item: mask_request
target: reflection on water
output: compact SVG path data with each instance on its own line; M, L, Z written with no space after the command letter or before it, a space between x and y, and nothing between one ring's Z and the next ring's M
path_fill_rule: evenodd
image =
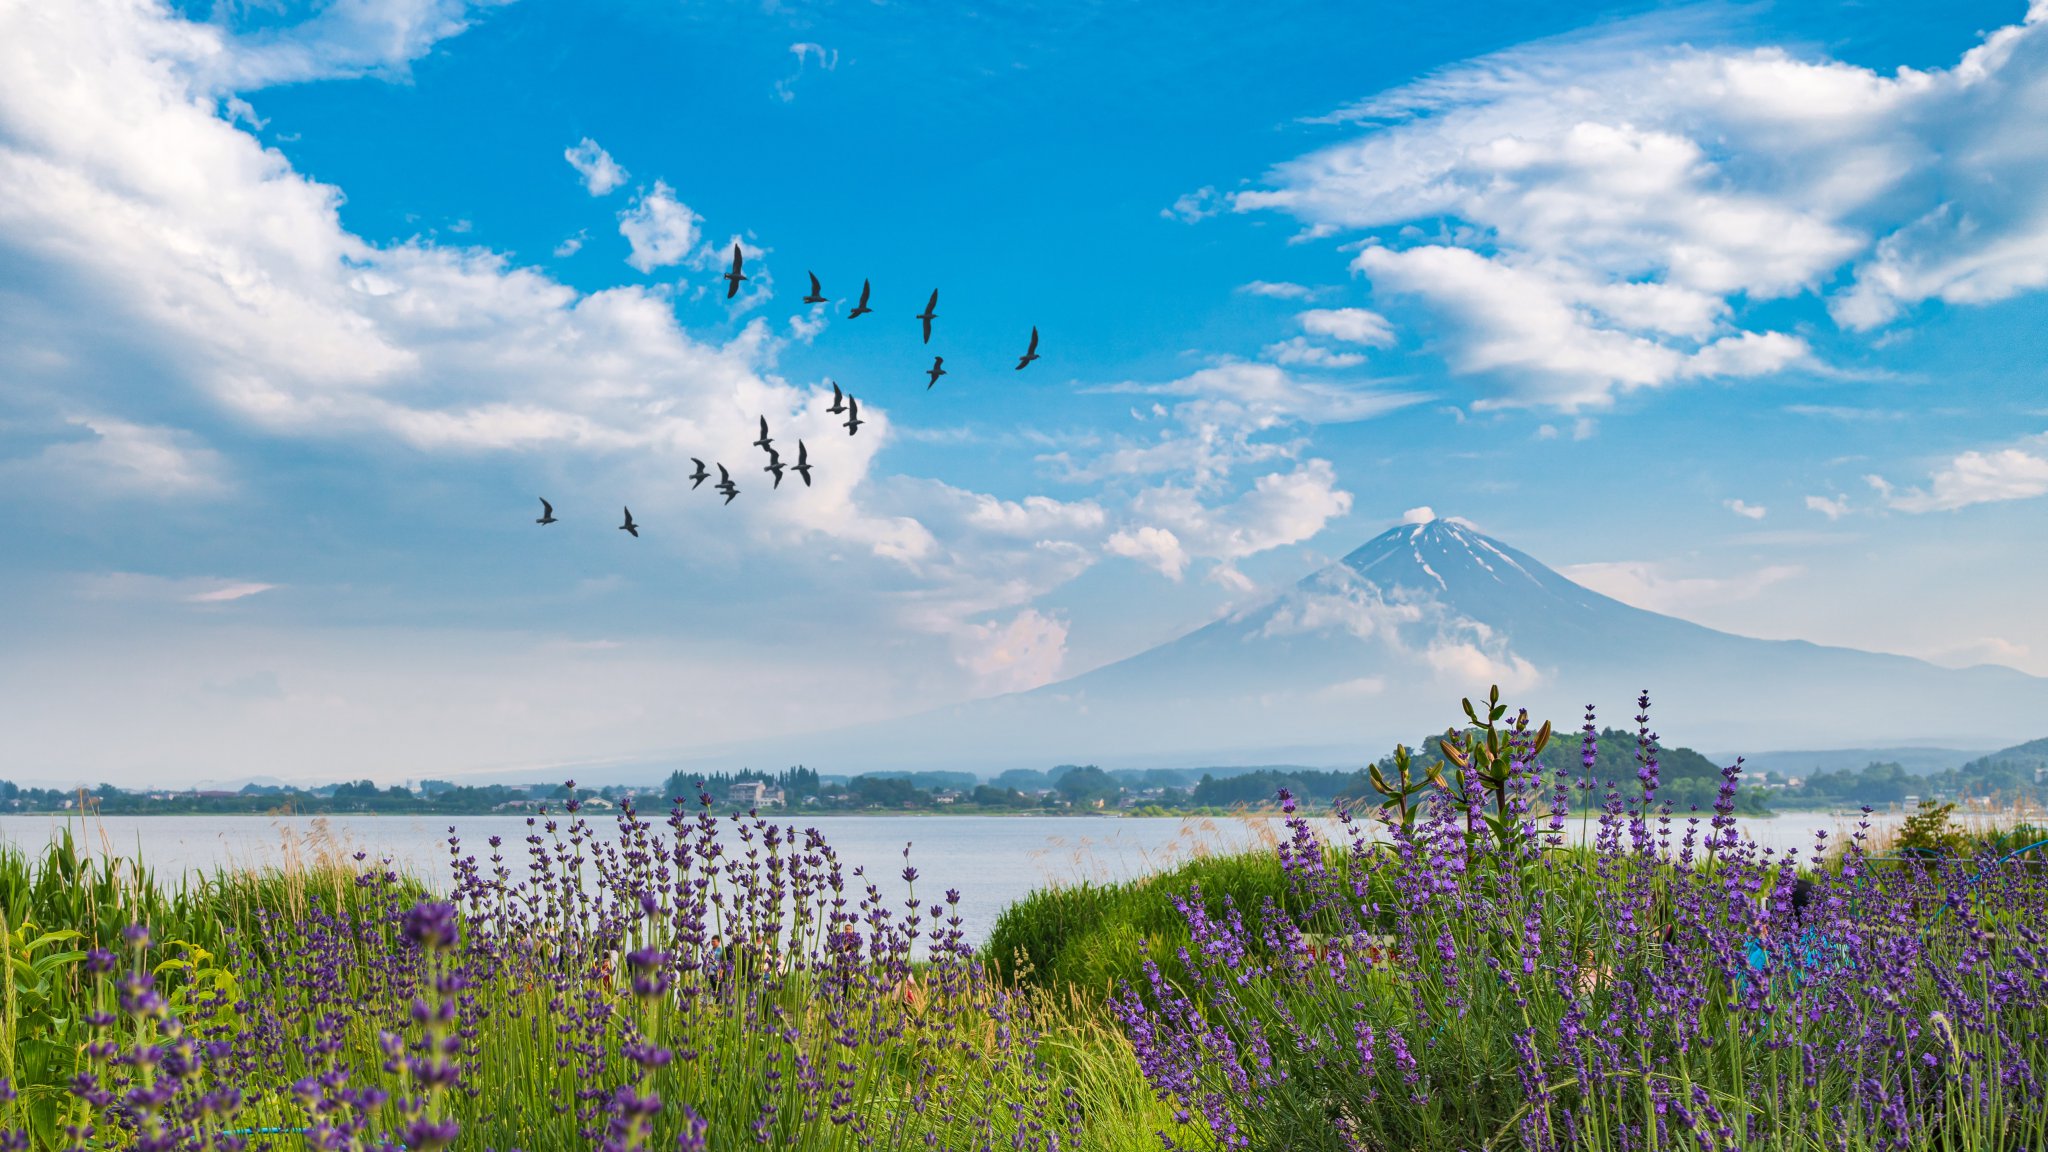
M1197 855L1272 847L1286 831L1278 817L915 817L798 816L779 823L819 829L849 872L858 865L893 899L907 894L901 874L905 846L920 874L918 892L927 899L957 887L967 937L976 944L986 938L1000 909L1034 889L1049 884L1114 882L1156 871ZM498 835L515 878L523 872L528 824L525 816L336 815L332 816L115 816L68 822L83 848L98 853L139 858L165 881L193 870L295 867L351 859L359 851L435 883L448 882L450 825L460 832L463 854L489 860L488 837ZM1817 831L1826 831L1830 842L1847 836L1852 822L1823 813L1791 813L1736 821L1743 835L1772 850L1809 853ZM0 816L0 838L30 851L38 851L68 821L53 814ZM594 829L610 830L613 814L590 814ZM1898 816L1873 816L1873 829L1897 825ZM1686 820L1672 820L1672 839L1684 835ZM1320 830L1333 830L1335 821L1317 820Z

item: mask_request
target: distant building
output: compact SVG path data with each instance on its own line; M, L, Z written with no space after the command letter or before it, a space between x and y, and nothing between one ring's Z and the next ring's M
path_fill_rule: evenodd
M784 794L782 789L760 781L745 781L731 785L726 799L729 804L746 809L780 806L784 803Z
M964 797L962 792L952 789L943 789L933 794L934 801L939 804L953 804L958 802Z

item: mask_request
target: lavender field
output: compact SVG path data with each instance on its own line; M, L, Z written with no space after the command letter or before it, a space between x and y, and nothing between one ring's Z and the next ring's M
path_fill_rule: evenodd
M174 887L62 840L41 857L0 856L8 955L0 1148L955 1149L2020 1149L2048 1142L2042 857L1922 824L1907 852L1877 850L1865 828L1783 852L1738 837L1731 813L1741 770L1731 765L1715 812L1676 815L1658 804L1657 744L1645 725L1637 779L1543 778L1528 769L1542 732L1491 701L1451 743L1461 776L1379 778L1384 806L1315 823L1290 809L1277 846L1196 860L1148 881L1048 889L1011 907L979 950L964 933L957 882L899 858L883 878L843 864L824 836L689 801L666 813L541 814L517 837L447 838L448 873L432 886L365 853L281 872L227 873ZM1130 920L1134 950L1090 969L1105 980L1034 970L1026 954L1058 947L1087 900Z

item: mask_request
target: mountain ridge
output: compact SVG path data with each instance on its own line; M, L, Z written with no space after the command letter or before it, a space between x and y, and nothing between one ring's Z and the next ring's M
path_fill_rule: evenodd
M1800 641L1746 637L1635 607L1577 584L1521 551L1453 518L1392 527L1268 600L1237 611L1145 651L1038 688L850 728L749 742L695 762L805 763L826 772L953 767L983 772L1066 763L1142 768L1206 761L1362 765L1434 722L1458 722L1457 701L1500 683L1504 698L1565 729L1577 727L1590 700L1602 725L1626 722L1645 688L1652 698L1651 724L1694 747L1780 749L1937 744L1962 750L2023 741L2035 735L2004 718L2048 714L2048 680L1998 666L1948 670L1914 658Z

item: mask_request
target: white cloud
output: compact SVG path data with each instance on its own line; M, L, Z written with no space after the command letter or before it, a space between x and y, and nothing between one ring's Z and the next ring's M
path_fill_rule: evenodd
M1153 567L1170 580L1179 582L1191 560L1172 531L1148 525L1132 530L1119 530L1106 541L1105 548L1108 552L1140 561Z
M33 10L0 4L0 277L34 285L35 310L0 309L0 344L10 357L10 399L47 424L81 411L79 437L7 466L62 474L116 493L188 498L225 492L227 469L218 454L187 432L108 415L135 401L138 356L152 392L225 418L249 436L394 441L425 453L519 452L567 465L594 484L628 486L651 541L691 539L691 548L779 548L778 573L820 556L817 581L843 581L849 564L865 565L875 615L933 638L952 636L961 622L1015 612L1081 570L1106 529L1101 508L956 498L915 482L872 475L873 460L891 440L889 404L864 402L862 435L845 437L815 386L796 386L770 373L781 338L759 319L722 344L696 339L679 326L668 290L624 287L585 293L482 247L369 243L340 224L341 190L310 180L219 112L210 77L242 71L218 59L238 49L223 29L122 0L83 0ZM741 472L743 495L709 538L686 527L715 507L685 481L689 456L742 461L763 414L790 443L805 437L818 472L803 500L765 500L765 478ZM697 239L695 217L659 182L621 222L641 267L679 262ZM1020 523L1043 536L1005 534Z
M381 75L403 79L411 64L440 41L460 34L471 25L475 11L504 5L511 0L335 0L321 6L309 20L221 38L224 50L174 54L173 59L195 86L212 91L246 90L325 78Z
M1860 329L1890 322L1923 299L1977 304L2048 286L2048 140L2036 128L2048 103L2048 6L2035 0L2022 23L1994 31L1951 68L1878 72L1773 48L1695 48L1680 16L1658 16L1480 58L1378 96L1331 119L1362 126L1362 136L1278 166L1264 188L1236 194L1237 211L1284 210L1316 229L1372 232L1354 264L1382 295L1411 297L1449 323L1451 365L1495 384L1494 403L1600 407L1618 392L1698 377L1764 375L1806 362L1810 352L1797 336L1745 327L1746 303L1805 294L1825 296L1838 323Z
M1425 524L1437 519L1433 509L1429 506L1419 506L1405 511L1402 516L1401 523L1407 525Z
M682 262L691 255L699 240L701 218L674 197L673 189L658 179L654 186L619 216L619 231L631 245L627 263L643 273Z
M580 229L577 234L565 238L553 251L553 255L559 258L566 258L577 254L586 242L588 232Z
M1223 504L1205 504L1194 488L1170 485L1144 490L1131 503L1135 518L1167 529L1190 554L1229 562L1312 538L1331 520L1350 511L1352 495L1338 488L1335 473L1329 462L1312 458L1288 473L1274 472L1258 477L1249 491Z
M817 43L801 42L790 45L789 50L796 59L795 71L789 76L776 81L775 92L778 99L785 103L793 101L796 95L795 86L804 73L807 61L815 59L817 67L822 71L829 72L835 71L839 60L839 52L835 49L829 50Z
M1803 503L1807 509L1823 514L1830 522L1838 520L1851 510L1846 497L1827 498L1815 495L1807 495Z
M1312 344L1303 337L1294 337L1289 340L1268 345L1262 349L1262 356L1280 365L1330 368L1349 368L1365 363L1365 355L1352 352L1337 352L1319 345Z
M2015 447L1992 452L1964 451L1932 476L1929 489L1894 490L1874 477L1870 478L1891 508L1912 513L1956 509L1975 504L2032 498L2048 493L2048 460Z
M195 593L185 598L190 602L211 604L231 602L272 590L277 586L272 584L252 582L237 582L209 590Z
M1178 418L1190 425L1260 432L1294 420L1318 424L1348 423L1371 418L1429 399L1421 393L1385 391L1369 386L1349 387L1303 379L1273 364L1231 362L1200 370L1173 381L1159 385L1120 384L1109 390L1189 398L1175 409Z
M1236 291L1243 294L1276 299L1304 300L1313 298L1320 290L1290 282L1271 282L1260 280L1253 280L1238 287Z
M1682 617L1701 609L1754 599L1770 586L1798 577L1805 571L1803 565L1770 565L1752 572L1720 577L1686 577L1669 574L1667 565L1651 562L1598 562L1559 567L1558 571L1569 579L1612 598L1649 611Z
M179 429L135 423L106 416L73 417L69 422L85 435L51 444L34 457L5 467L3 471L22 472L63 488L81 490L99 495L138 499L175 500L219 497L229 490L224 462L217 452L199 442L193 434Z
M1161 210L1160 214L1163 218L1192 224L1220 213L1228 206L1227 198L1218 193L1214 187L1206 186L1195 191L1181 195L1167 208Z
M206 605L230 603L276 589L278 584L208 577L174 578L131 572L108 572L81 577L77 585L79 595L89 599L105 600L171 602Z
M955 637L956 659L977 678L984 692L1012 692L1030 690L1057 679L1064 661L1068 626L1065 621L1027 608L1004 623L975 624L962 629Z
M1740 499L1732 499L1724 502L1724 506L1728 508L1737 515L1754 520L1762 520L1767 514L1767 508L1762 506L1752 506Z
M564 157L582 178L589 195L602 197L626 183L629 175L593 138L585 137L575 146L564 151Z
M1353 307L1337 309L1316 309L1299 313L1296 318L1307 333L1378 348L1391 347L1395 342L1394 330L1384 317L1367 309Z

